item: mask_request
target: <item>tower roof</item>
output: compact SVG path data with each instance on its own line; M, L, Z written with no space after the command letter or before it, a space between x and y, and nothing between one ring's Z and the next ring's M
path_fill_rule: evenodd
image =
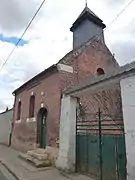
M86 6L75 22L73 24L71 28L70 29L72 32L85 20L87 19L92 22L101 27L104 29L106 26L100 18L95 14Z

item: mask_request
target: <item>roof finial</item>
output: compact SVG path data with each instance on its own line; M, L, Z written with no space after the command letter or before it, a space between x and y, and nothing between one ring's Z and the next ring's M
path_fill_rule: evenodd
M88 3L87 0L85 0L85 7L88 7Z

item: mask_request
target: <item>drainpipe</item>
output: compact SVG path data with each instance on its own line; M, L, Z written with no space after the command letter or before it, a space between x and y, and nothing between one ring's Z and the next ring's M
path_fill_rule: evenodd
M9 145L8 145L10 148L12 140L12 135L14 126L14 122L15 118L14 119L15 115L15 109L16 97L14 93L13 92L13 96L15 96L15 98L13 108L13 114L11 124L11 130L9 136Z
M9 136L9 145L8 145L10 148L11 144L12 135L13 129L13 124L14 126L13 121L13 119L11 125L11 130Z

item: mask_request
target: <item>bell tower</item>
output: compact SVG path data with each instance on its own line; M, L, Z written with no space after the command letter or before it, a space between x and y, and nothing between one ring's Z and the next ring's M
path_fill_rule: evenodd
M80 46L84 43L91 39L92 37L96 36L102 40L103 42L104 40L104 34L103 30L106 26L100 18L89 9L87 4L87 0L86 0L86 4L84 9L77 19L73 24L71 28L70 29L71 32L73 32L73 49L74 49Z

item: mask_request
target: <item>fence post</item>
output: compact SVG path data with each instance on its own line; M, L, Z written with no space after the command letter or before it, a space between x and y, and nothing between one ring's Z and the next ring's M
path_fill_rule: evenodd
M100 170L100 180L104 179L103 178L103 174L102 163L103 162L102 157L102 129L101 116L101 112L100 107L98 111L99 121L99 156Z
M119 157L118 152L118 148L117 135L115 137L115 149L116 163L116 180L119 180L119 160L118 157L119 159L118 155Z
M77 127L78 123L77 125L78 119L78 113L79 103L80 99L78 98L77 99L76 115L76 154L75 167L75 172L77 172L78 168L77 170L78 164L77 160L78 158L78 150L77 152L78 148L78 144L77 133L77 129L78 131Z

